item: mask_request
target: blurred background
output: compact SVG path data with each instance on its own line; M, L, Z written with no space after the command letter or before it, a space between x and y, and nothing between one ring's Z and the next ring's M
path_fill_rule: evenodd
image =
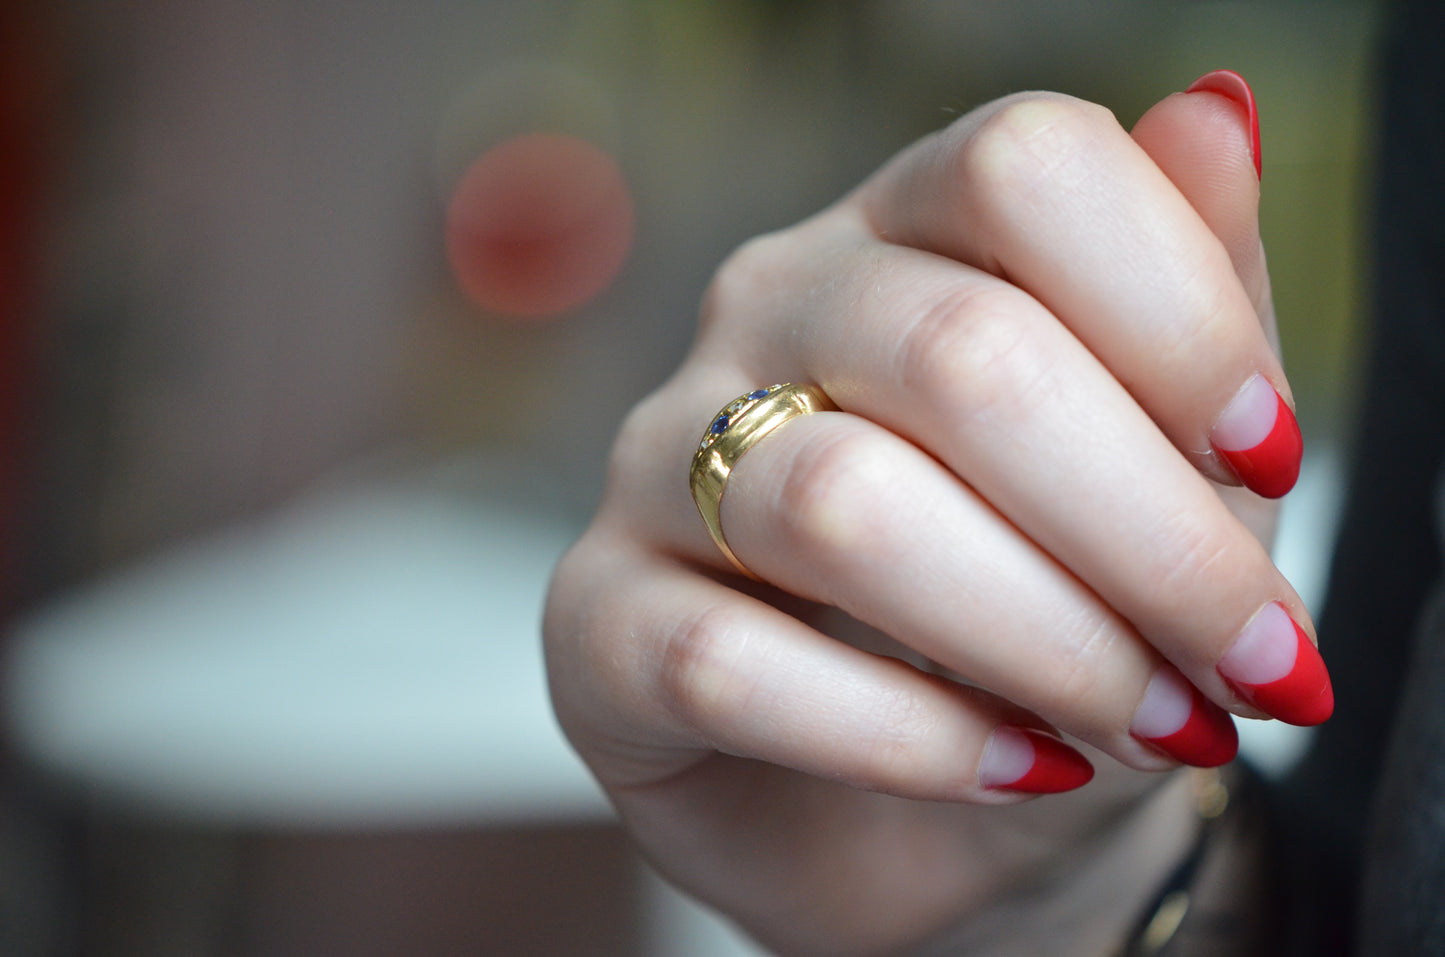
M204 0L69 1L0 8L0 612L5 744L0 752L0 954L741 954L748 946L650 878L613 827L608 808L556 731L544 694L537 629L548 570L596 504L607 446L620 416L680 360L709 273L740 240L815 212L911 140L999 94L1053 87L1109 105L1127 126L1156 100L1215 67L1243 72L1261 103L1264 224L1286 356L1311 457L1287 512L1279 561L1317 605L1350 418L1363 313L1377 4L1362 2L1102 2L571 0ZM1255 748L1283 762L1298 744L1260 733Z

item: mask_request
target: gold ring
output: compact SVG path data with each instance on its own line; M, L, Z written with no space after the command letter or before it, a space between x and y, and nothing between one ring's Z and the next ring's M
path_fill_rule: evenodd
M691 463L690 478L693 499L713 539L721 551L739 571L751 578L757 577L741 563L726 541L720 522L721 501L731 472L740 458L762 438L791 419L814 412L836 410L837 406L816 386L784 383L746 393L727 405L715 416L703 436Z

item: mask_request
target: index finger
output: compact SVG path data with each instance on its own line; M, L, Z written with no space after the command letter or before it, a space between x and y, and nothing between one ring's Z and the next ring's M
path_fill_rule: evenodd
M900 155L853 196L876 234L887 241L937 253L1003 277L1041 301L1123 384L1176 447L1203 473L1219 482L1244 484L1268 498L1285 494L1297 478L1302 447L1285 376L1227 250L1183 194L1106 109L1058 94L1023 94L986 106Z

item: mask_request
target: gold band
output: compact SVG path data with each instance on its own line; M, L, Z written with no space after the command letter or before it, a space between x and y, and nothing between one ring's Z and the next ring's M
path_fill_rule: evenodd
M693 499L712 537L722 552L737 569L749 577L756 578L739 560L728 545L720 523L721 501L731 472L740 458L763 437L791 419L814 412L836 410L837 406L818 387L785 383L754 391L739 397L719 412L707 429L691 463L690 478Z

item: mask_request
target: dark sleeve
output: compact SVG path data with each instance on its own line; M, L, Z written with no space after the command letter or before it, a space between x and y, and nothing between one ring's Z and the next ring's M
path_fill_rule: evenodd
M1347 509L1332 566L1329 598L1320 621L1321 645L1336 688L1336 716L1319 731L1311 751L1277 793L1277 829L1282 836L1290 954L1313 957L1351 953L1358 934L1361 874L1381 777L1393 781L1405 761L1414 767L1421 754L1401 755L1390 747L1408 676L1415 676L1410 653L1423 606L1442 568L1433 508L1445 442L1445 88L1445 4L1430 0L1399 5L1381 61L1382 93L1375 230L1374 323L1360 423L1352 458ZM1435 822L1431 846L1417 845L1415 855L1430 855L1438 862L1445 849L1440 788L1426 794L1407 787L1390 800L1414 802L1414 806L1378 807L1384 816L1429 813L1422 803L1433 803ZM1435 728L1445 727L1445 673L1436 668L1434 687L1419 697L1435 703ZM1363 922L1407 920L1402 908L1387 902ZM1433 950L1389 948L1372 954L1445 954L1445 937L1436 937ZM1438 924L1445 909L1445 886L1435 885L1432 918Z
M1438 957L1445 954L1445 593L1438 588L1421 625L1410 662L1371 817L1371 829L1366 838L1358 937L1361 957Z

